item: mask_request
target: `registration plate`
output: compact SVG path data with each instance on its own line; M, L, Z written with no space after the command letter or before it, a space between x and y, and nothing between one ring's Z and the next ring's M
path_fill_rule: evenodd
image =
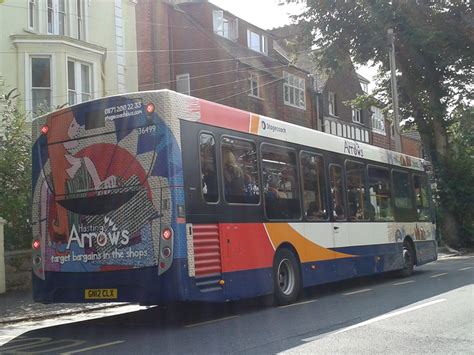
M117 299L118 297L118 293L117 289L85 289L85 299L93 300L106 299Z

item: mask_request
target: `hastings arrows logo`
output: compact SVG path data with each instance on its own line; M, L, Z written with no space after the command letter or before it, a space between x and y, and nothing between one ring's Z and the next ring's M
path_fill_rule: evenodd
M129 237L130 233L126 230L120 230L116 225L112 219L108 217L104 217L104 226L89 226L79 225L77 228L73 225L70 232L68 240L67 249L69 249L72 242L76 242L82 248L87 247L91 248L96 245L103 247L109 244L113 246L122 245L127 245L130 239Z

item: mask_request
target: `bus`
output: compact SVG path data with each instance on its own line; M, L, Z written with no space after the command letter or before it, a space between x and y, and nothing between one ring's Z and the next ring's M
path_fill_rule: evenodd
M436 260L437 251L428 177L424 160L300 126L166 90L160 90L107 97L68 107L35 119L33 123L33 245L33 296L37 302L136 302L142 304L161 304L185 301L220 302L273 294L277 304L289 304L296 300L302 288L345 279L393 271L410 276L414 267Z

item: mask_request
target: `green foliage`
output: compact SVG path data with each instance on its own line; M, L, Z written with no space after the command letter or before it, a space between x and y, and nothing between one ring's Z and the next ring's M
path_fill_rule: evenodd
M8 222L5 226L5 250L13 250L29 248L31 239L31 228L29 222L31 211L31 136L25 114L18 106L18 96L15 89L0 96L0 116L3 135L0 139L0 206L1 216Z
M390 87L387 73L389 69L387 32L390 27L394 32L398 78L400 111L403 117L413 117L414 121L410 125L416 127L421 135L424 148L434 164L441 205L443 236L448 244L455 246L461 243L457 229L469 230L470 217L458 211L469 192L466 183L472 186L472 168L471 163L472 154L460 156L461 147L469 143L472 148L472 141L460 144L452 137L456 123L449 113L453 106L467 103L472 97L472 86L474 70L472 63L472 52L474 41L472 21L473 15L473 2L466 0L443 1L371 0L336 1L332 0L308 0L306 9L296 18L302 31L302 39L312 36L312 42L307 45L319 48L319 65L336 69L348 52L354 62L361 64L372 62L380 68L379 95L384 108L390 101ZM462 134L463 128L455 134ZM294 3L300 0L287 0ZM361 98L359 104L365 104Z
M465 246L474 246L474 107L464 107L460 106L454 111L449 129L451 142L450 149L451 154L448 164L448 170L445 175L448 177L445 183L446 189L451 192L447 201L455 213L456 220L459 222L460 243Z

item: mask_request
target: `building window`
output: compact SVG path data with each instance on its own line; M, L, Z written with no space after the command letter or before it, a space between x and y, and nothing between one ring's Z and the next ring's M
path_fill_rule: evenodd
M329 115L336 116L337 116L336 103L336 94L333 92L328 92L328 111Z
M237 19L232 20L225 17L223 10L213 10L213 27L214 33L226 38L233 40L237 39L238 35L238 24Z
M58 34L61 35L65 35L67 34L66 30L67 26L67 18L66 5L66 1L64 0L58 0Z
M359 83L361 84L361 86L362 90L366 93L368 93L368 83L364 82Z
M76 61L68 60L68 101L70 105L87 101L92 99L92 70L91 65L81 62Z
M39 112L40 109L47 110L51 107L51 91L52 93L51 84L51 57L31 57L31 97L32 103L31 107L33 112Z
M260 97L259 90L259 78L257 74L250 73L249 82L250 91L249 95L252 96L256 97Z
M284 85L283 84L284 92L284 103L288 105L297 107L305 110L305 80L293 75L283 71Z
M67 17L66 8L66 0L47 0L47 30L48 34L53 34L66 35L66 21Z
M76 0L76 7L77 27L77 38L80 40L85 40L85 22L84 17L85 19L84 12L84 4L83 0Z
M361 109L353 107L352 110L352 121L356 123L361 123L362 121L362 114Z
M181 74L176 76L176 91L183 94L190 95L190 77L189 73L185 73L187 74Z
M28 3L28 28L34 31L38 31L38 7L37 0L29 0Z
M267 52L267 46L266 37L250 30L247 30L247 42L248 48L266 55Z
M371 107L372 113L372 130L378 133L385 135L385 125L384 120L385 120L381 109L376 107Z

